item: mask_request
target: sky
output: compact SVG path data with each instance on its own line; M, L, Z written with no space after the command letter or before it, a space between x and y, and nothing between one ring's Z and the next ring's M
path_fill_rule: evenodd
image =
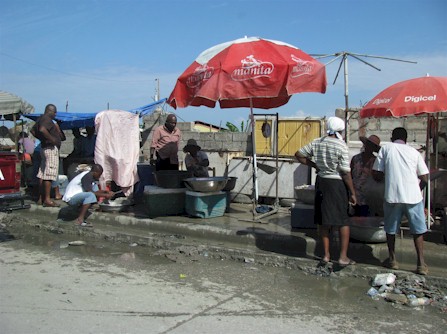
M0 15L0 89L20 96L35 107L36 112L42 112L48 103L56 104L59 112L97 112L108 109L129 110L154 102L158 91L160 99L169 97L177 79L202 51L218 44L247 36L253 36L282 41L294 45L309 54L332 55L342 52L368 56L359 58L376 67L379 71L349 55L346 74L342 68L336 76L341 63L332 56L320 59L326 66L328 84L326 94L302 93L293 95L287 104L278 108L266 110L256 109L255 113L279 113L280 117L314 117L333 116L336 108L345 108L345 83L348 89L348 102L350 107L360 107L386 87L397 82L427 75L447 77L447 0L271 0L267 1L235 0L157 0L2 0ZM201 107L173 108L165 104L164 110L177 113L179 121L200 121L224 127L227 121L237 125L248 119L248 108L225 109ZM377 56L415 62L411 63L370 57Z

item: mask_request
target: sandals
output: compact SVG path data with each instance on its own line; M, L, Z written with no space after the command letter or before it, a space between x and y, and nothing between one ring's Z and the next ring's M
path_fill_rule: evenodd
M330 259L326 259L323 257L322 257L319 262L320 265L326 265L331 263L331 260Z
M346 263L343 262L339 260L338 263L340 267L346 267L351 265L355 265L357 263L353 260L349 259L350 260Z
M45 207L60 207L60 205L54 202L49 202L51 203L44 203L42 204L44 208Z
M93 227L93 224L89 223L86 221L80 222L77 220L75 224L76 226L83 227Z
M392 260L389 258L388 258L381 264L385 267L390 269L397 270L399 269L399 265L397 261L396 260Z
M420 275L427 275L428 273L428 269L427 265L420 265L422 266L417 266L416 273Z

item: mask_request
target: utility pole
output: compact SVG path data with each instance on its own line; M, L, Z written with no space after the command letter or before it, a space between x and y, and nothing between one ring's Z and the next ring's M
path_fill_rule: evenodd
M157 84L156 90L155 93L155 98L154 96L155 101L158 101L160 97L160 93L159 80L157 77L155 80Z

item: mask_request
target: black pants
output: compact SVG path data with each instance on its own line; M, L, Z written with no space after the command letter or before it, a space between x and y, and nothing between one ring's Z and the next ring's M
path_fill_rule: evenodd
M157 171L162 170L177 170L179 169L179 165L177 164L172 164L171 165L169 157L168 159L161 159L157 152L157 158L155 166L155 170Z

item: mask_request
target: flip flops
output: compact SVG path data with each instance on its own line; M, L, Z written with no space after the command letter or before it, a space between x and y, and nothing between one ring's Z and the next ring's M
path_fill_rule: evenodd
M422 266L417 266L416 273L420 275L427 275L428 273L428 269L427 265L420 265Z
M92 224L87 222L88 221L84 221L80 223L79 221L76 221L75 225L81 227L93 227L93 225Z
M60 207L60 205L54 202L49 202L51 203L44 203L42 204L44 208L45 207Z
M348 263L347 261L346 263L339 260L338 263L340 267L346 267L351 265L355 265L357 263L353 260L349 259Z

